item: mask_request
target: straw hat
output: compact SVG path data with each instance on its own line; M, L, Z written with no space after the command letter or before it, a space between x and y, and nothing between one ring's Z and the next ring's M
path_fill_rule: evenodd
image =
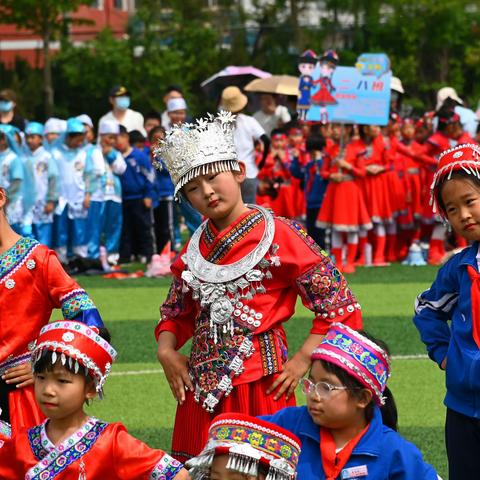
M248 101L247 96L242 93L240 89L236 86L227 86L222 92L220 103L220 107L225 110L235 113L240 112L247 105Z

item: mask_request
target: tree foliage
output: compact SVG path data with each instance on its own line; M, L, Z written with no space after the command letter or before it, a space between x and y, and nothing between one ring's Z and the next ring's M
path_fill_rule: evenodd
M170 84L182 85L193 114L216 107L204 96L198 85L206 78L227 65L252 65L276 74L298 74L296 64L299 53L309 47L320 53L326 48L336 48L343 65L352 65L361 52L386 52L390 57L394 74L401 78L407 93L406 101L419 110L434 106L435 92L443 85L453 86L474 108L480 95L480 82L475 81L480 75L480 5L472 0L308 0L251 0L248 12L242 0L216 0L216 8L205 8L206 0L137 0L137 13L131 20L128 39L117 40L109 31L102 32L95 40L80 47L65 43L60 54L54 58L54 81L57 92L56 105L59 114L91 112L95 118L108 109L106 94L113 84L126 84L132 90L134 107L144 111L163 109L162 98L165 87ZM15 13L18 24L33 29L38 28L41 9L55 4L58 11L72 10L88 0L1 0L0 13L6 4ZM61 34L63 16L57 13L54 20L56 34ZM35 20L29 19L21 18L21 12L34 12ZM319 20L314 23L307 13L314 11ZM22 84L21 74L17 74L15 82Z

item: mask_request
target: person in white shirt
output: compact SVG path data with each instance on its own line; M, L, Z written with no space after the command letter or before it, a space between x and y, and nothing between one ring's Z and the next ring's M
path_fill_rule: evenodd
M168 122L164 128L167 132L171 130L173 125L179 124L185 122L187 118L187 106L186 102L184 98L173 98L167 101L167 106Z
M163 99L165 106L167 106L169 100L177 98L183 98L183 91L179 86L171 85L166 88ZM167 130L168 126L170 123L170 118L168 114L168 107L161 115L161 125Z
M260 109L252 115L260 124L263 128L268 136L270 136L273 129L278 128L291 121L291 116L286 106L278 105L277 102L276 97L271 94L265 93L260 95Z
M263 128L255 118L241 113L248 103L248 98L235 86L229 86L224 89L221 96L220 105L220 109L226 110L236 115L236 124L234 132L234 140L238 156L238 160L246 165L246 178L242 185L242 197L246 203L255 203L258 183L257 176L259 171L263 168L269 149L270 141ZM257 166L256 159L255 143L260 141L263 145L262 157Z
M133 130L138 130L146 137L146 132L144 128L144 119L142 114L129 108L131 103L131 95L125 86L114 86L109 93L109 101L112 106L112 110L100 118L99 124L106 120L111 121L115 121L124 126L127 130L129 132Z

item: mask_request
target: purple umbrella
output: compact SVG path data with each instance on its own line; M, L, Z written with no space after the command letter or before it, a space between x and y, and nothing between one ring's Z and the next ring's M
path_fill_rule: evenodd
M201 83L201 86L205 93L212 98L218 98L218 97L223 89L228 86L233 85L240 87L244 87L247 83L256 78L266 78L271 76L271 74L251 66L227 66L227 67L213 75Z

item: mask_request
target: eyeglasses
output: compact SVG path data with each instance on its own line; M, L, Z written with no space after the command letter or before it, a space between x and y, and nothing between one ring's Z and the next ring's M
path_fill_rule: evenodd
M316 384L306 378L301 379L302 392L306 395L311 395L314 393L320 397L328 397L333 391L338 390L349 390L356 389L356 387L339 386L330 384L330 383L323 381L317 382Z

